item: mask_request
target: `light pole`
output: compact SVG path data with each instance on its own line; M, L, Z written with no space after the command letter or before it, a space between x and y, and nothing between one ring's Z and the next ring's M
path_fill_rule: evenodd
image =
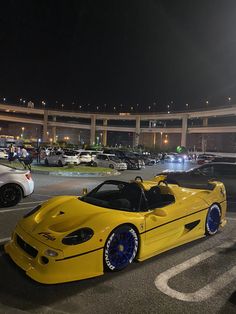
M25 127L22 127L21 129L22 131L21 138L24 138L24 133Z

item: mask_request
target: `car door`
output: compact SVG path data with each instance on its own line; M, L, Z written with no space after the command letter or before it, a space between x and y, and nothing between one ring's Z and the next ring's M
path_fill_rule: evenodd
M103 167L103 155L98 154L95 160L95 162L96 162L98 167Z
M227 194L227 196L236 196L236 183L235 185L236 179L236 164L214 164L213 166L213 170L215 178L219 179L218 180L223 182L225 186Z
M146 214L145 221L146 225L145 242L144 240L146 254L151 256L153 253L161 251L169 247L173 246L180 241L185 232L186 217L189 212L185 205L178 202L166 206L162 209L154 210ZM160 215L157 214L159 210Z

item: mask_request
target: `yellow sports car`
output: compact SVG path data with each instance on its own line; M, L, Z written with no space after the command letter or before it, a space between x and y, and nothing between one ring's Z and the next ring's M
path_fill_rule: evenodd
M115 271L123 269L135 260L142 261L169 249L202 237L206 235L214 235L220 227L225 225L226 203L225 186L220 182L211 182L206 184L200 189L194 189L181 187L176 184L168 184L165 180L165 176L160 176L150 181L144 181L140 178L128 183L123 181L111 180L105 181L90 192L80 197L76 196L64 196L56 197L38 206L28 213L20 220L13 233L10 242L5 245L5 250L16 264L25 271L28 276L41 283L51 284L83 279L100 275L106 270Z

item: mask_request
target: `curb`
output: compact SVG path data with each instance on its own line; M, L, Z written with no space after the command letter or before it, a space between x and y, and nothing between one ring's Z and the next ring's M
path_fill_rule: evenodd
M32 170L32 173L39 174L49 175L56 176L73 177L102 177L119 175L121 174L117 171L112 171L97 173L93 173L77 172L54 171L48 171L36 170Z

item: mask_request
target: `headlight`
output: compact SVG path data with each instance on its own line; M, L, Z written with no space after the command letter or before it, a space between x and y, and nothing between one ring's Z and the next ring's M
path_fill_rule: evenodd
M36 206L34 209L33 209L24 215L23 217L26 218L32 215L38 211L41 207L41 205Z
M62 243L66 245L75 245L80 244L87 241L92 238L92 237L94 233L92 229L88 228L81 228L71 233L65 237L63 238Z

